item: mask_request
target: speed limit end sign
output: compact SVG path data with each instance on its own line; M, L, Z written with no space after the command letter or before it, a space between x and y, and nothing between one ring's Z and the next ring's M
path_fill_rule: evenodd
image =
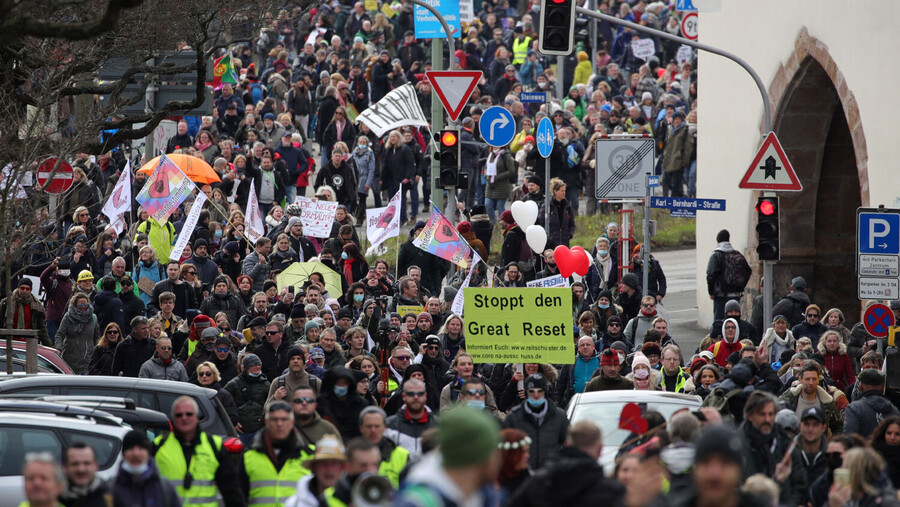
M698 14L695 12L691 12L684 15L681 21L681 32L684 37L690 40L697 40L698 36Z

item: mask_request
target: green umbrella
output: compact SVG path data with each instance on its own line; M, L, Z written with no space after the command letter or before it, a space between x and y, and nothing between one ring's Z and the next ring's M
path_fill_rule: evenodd
M320 262L295 262L289 266L283 271L277 275L277 284L279 291L283 288L288 287L295 287L295 291L302 289L303 284L310 279L310 275L318 274L325 284L325 289L331 297L338 298L343 294L340 275L331 268Z

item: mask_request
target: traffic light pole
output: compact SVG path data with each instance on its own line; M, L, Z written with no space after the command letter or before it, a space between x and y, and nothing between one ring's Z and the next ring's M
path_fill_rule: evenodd
M576 12L591 18L609 22L615 25L623 26L639 32L650 34L663 39L672 41L721 56L738 64L752 77L762 97L764 118L764 128L766 133L772 131L771 105L767 89L759 76L749 64L737 55L719 48L686 39L661 30L654 29L581 7L576 7ZM764 325L769 325L772 321L772 309L774 280L773 275L773 261L765 260L763 266L764 288L763 286ZM774 196L774 192L763 192L764 196L770 197Z

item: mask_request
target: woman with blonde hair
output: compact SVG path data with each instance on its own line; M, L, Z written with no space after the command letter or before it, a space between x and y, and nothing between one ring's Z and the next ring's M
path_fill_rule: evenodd
M198 366L190 382L196 385L206 388L215 390L218 398L233 424L238 424L238 412L236 404L232 395L221 386L221 378L219 370L213 362L209 361L205 361Z
M866 447L857 447L847 451L844 455L843 462L843 468L849 470L849 479L847 483L836 480L828 495L828 506L837 506L897 505L897 493L892 486L889 479L885 475L885 463L882 457L874 449Z
M823 356L825 360L825 365L837 388L843 391L855 384L856 380L853 363L847 351L847 346L843 341L840 333L833 330L829 330L822 335L817 346L818 350Z
M124 338L121 329L116 322L111 322L106 327L103 333L92 352L88 370L88 375L112 375L111 370L113 362L113 358L116 347Z

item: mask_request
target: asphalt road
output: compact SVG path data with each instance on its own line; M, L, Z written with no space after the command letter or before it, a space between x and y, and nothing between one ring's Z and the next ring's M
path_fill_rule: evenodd
M669 325L669 333L676 341L682 349L683 354L687 361L709 330L698 326L698 311L696 303L696 289L698 283L705 283L702 272L698 273L694 249L669 251L654 252L653 256L659 261L667 280L667 294L663 301L663 305L666 309Z

